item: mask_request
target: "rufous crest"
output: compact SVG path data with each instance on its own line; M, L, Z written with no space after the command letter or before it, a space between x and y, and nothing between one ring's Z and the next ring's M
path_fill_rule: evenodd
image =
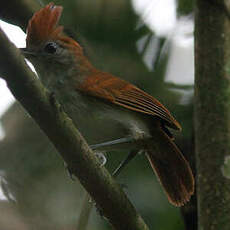
M28 24L27 31L26 45L27 47L34 46L38 46L44 42L57 38L61 35L63 30L63 26L59 26L58 24L63 8L62 6L56 6L51 2L43 8L36 12L30 20Z

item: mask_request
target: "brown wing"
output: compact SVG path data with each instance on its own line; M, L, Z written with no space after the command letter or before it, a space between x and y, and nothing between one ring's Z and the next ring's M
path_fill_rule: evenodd
M124 107L131 110L151 115L156 116L160 118L166 122L169 127L179 130L181 130L181 126L173 117L170 113L160 102L150 95L133 85L125 81L106 73L101 72L97 72L87 77L81 86L81 87L77 89L89 95L95 96L103 99L107 101Z

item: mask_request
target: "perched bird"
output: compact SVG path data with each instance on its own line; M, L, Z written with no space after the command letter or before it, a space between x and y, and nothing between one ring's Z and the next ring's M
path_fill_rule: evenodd
M108 73L100 71L92 65L84 54L81 46L76 41L64 34L63 27L58 25L59 20L63 8L50 3L34 14L29 21L27 29L26 48L22 49L24 54L33 64L42 82L57 98L67 113L90 144L94 144L94 148L103 146L113 149L117 145L122 149L122 144L133 153L144 150L151 165L164 189L169 201L176 206L181 206L188 202L194 191L194 178L189 164L175 144L171 135L167 127L177 130L181 130L181 126L173 117L167 109L156 99L135 86L123 80ZM140 140L142 144L134 144ZM101 142L103 144L96 145Z

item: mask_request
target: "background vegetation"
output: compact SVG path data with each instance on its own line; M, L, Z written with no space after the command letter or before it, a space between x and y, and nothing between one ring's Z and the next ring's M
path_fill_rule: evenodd
M187 97L186 103L182 100L186 92L191 93L193 86L186 85L184 86L166 83L165 78L168 66L168 61L171 54L171 44L168 37L159 37L148 27L134 10L130 0L112 0L108 1L100 0L91 1L87 0L64 1L56 0L55 4L64 5L64 12L61 20L63 25L67 28L67 32L79 41L85 49L86 53L95 66L105 71L110 72L131 82L158 98L174 115L182 124L183 132L175 135L178 144L189 160L193 163L194 159L193 128L193 97ZM2 229L50 229L65 230L75 229L84 197L84 191L77 180L72 181L67 174L62 160L48 140L33 121L16 102L1 119L4 128L7 136L0 142L0 169L2 185L5 194L11 202L5 201L0 201L0 225ZM196 215L195 196L190 204L181 209L173 207L169 204L144 156L141 155L134 159L118 178L119 182L127 186L126 191L130 199L151 229L174 230L185 229L184 222L187 230L196 229ZM179 0L177 4L178 18L186 15L192 21L193 1ZM111 229L111 226L97 214L93 208L88 229ZM107 167L111 172L124 156L125 152L108 153L108 162ZM151 67L147 66L143 58L147 50L153 54L150 61ZM0 17L7 19L7 15L4 15L4 6L0 11ZM138 48L137 43L145 37L142 47ZM158 45L151 46L153 41ZM179 69L180 63L177 63Z

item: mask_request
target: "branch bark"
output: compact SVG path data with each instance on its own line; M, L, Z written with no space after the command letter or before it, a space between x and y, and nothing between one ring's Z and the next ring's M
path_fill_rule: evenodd
M62 110L59 104L42 85L40 81L35 76L28 67L20 53L15 47L7 38L2 30L0 30L0 73L6 81L9 88L17 100L18 100L49 138L61 155L74 175L79 179L81 183L100 207L103 213L115 228L120 230L124 229L141 230L147 230L148 228L142 219L124 193L105 168L101 167L96 157L91 150L84 139L75 127L72 122Z
M195 98L195 126L197 169L197 184L199 223L199 229L206 230L230 230L230 179L226 174L226 170L230 153L230 82L230 22L228 14L226 14L224 3L217 0L208 1L206 0L197 0L196 10L195 31Z

